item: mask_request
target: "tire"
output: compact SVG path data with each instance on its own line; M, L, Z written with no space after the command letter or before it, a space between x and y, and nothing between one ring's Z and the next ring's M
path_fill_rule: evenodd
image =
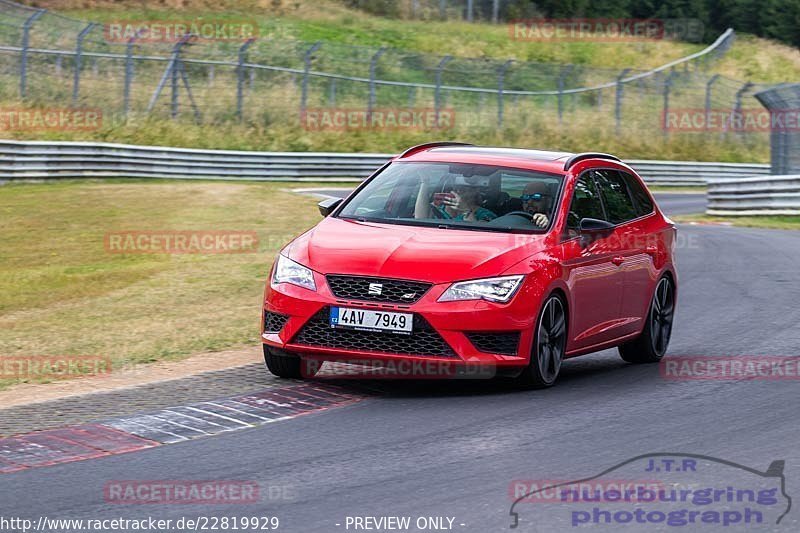
M278 377L288 379L301 379L304 377L301 370L302 362L300 357L280 354L263 344L265 364L269 372Z
M534 389L542 389L550 387L554 384L558 376L565 354L567 335L567 319L566 306L562 298L555 294L551 294L545 301L537 318L531 350L530 362L516 379L517 384L525 388Z
M667 275L660 279L653 296L645 325L641 335L635 339L619 346L618 350L622 359L630 363L652 363L659 362L664 356L667 350L671 336L675 305L675 285Z

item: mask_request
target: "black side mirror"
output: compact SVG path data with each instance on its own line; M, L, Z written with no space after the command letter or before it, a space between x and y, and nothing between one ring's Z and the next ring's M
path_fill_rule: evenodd
M580 222L579 228L581 236L581 242L584 247L590 244L599 238L608 235L613 231L615 226L608 221L590 218L583 218Z
M342 198L327 198L318 203L319 213L324 217L328 216L340 205L343 200Z

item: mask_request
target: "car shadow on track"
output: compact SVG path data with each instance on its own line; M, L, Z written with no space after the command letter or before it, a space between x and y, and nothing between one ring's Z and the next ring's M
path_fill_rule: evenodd
M659 375L658 365L633 365L620 360L618 356L605 353L564 361L557 383L554 388L546 391L539 391L522 388L515 384L511 379L499 377L482 379L352 379L315 378L311 382L328 383L358 393L373 396L405 398L437 397L486 396L514 394L545 394L555 391L568 391L576 388L585 389L600 386L623 386L632 382L663 382Z

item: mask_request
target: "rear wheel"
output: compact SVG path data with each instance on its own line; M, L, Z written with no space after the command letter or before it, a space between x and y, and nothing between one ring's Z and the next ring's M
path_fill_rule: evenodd
M303 377L301 370L302 362L300 357L287 355L277 352L266 345L262 345L263 347L265 363L269 372L278 377L292 379L299 379Z
M552 386L557 379L565 353L567 334L567 319L564 302L558 295L551 295L545 302L539 315L531 350L531 355L529 364L517 378L519 384L529 388L540 389Z
M671 279L665 276L658 283L652 300L645 327L641 335L634 340L619 346L618 350L623 360L632 363L644 363L660 361L666 353L670 340L674 315L675 299L674 285Z

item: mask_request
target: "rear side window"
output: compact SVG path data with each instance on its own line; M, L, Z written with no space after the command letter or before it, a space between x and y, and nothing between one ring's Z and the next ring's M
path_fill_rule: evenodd
M650 197L641 181L634 176L626 172L620 172L629 189L629 190L635 201L638 215L643 216L653 212L654 206Z
M592 218L601 220L605 219L601 200L591 176L588 173L583 175L577 180L574 191L567 220L567 234L570 238L577 235L581 219L586 218Z
M639 215L629 192L628 187L619 172L612 170L598 170L594 172L596 182L604 203L608 217L608 221L614 224L619 224L637 218Z

